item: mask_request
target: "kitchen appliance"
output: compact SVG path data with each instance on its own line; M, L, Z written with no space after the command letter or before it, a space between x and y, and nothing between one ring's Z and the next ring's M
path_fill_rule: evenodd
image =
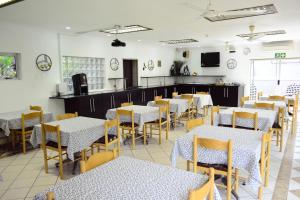
M72 76L73 85L74 91L74 95L83 95L88 94L88 85L87 78L86 74L82 73L78 74L76 74Z

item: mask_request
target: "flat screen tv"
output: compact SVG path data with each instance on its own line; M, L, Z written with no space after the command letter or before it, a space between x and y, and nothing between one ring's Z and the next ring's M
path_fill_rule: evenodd
M220 65L220 52L209 52L205 53L201 53L201 67L219 67Z

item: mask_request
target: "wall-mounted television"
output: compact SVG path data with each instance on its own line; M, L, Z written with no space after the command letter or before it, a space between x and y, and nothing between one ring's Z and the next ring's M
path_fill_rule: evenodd
M205 53L201 53L201 67L219 67L220 65L220 52L209 52Z

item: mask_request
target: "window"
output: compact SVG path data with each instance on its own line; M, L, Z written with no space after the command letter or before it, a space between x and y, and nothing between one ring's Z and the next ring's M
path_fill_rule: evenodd
M17 66L18 62L18 54L14 53L0 53L0 80L13 79L18 79Z
M105 78L105 59L103 58L85 57L63 56L62 59L62 66L63 82L68 85L67 86L69 91L73 91L73 89L72 76L79 73L83 73L87 75L88 83L89 87L88 85L90 91L95 90L99 90L104 88Z

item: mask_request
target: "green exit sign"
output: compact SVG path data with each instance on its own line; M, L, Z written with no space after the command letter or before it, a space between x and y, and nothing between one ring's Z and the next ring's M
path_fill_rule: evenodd
M286 58L286 53L275 53L275 58L278 59L282 59Z

